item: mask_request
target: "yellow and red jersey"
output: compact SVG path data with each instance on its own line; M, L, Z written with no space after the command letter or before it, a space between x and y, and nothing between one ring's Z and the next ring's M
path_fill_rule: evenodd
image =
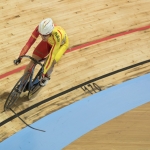
M52 46L50 52L50 53L48 57L47 61L45 65L44 72L45 73L47 72L51 65L54 60L57 62L57 60L55 60L55 58L61 46L65 44L68 40L66 40L67 36L65 31L62 27L58 26L55 26L53 32L52 30L52 35L49 37L47 42ZM64 49L66 49L65 46ZM65 50L60 50L63 51Z
M58 26L55 26L52 32L50 37L49 37L47 41L50 46L51 44L51 49L48 55L48 57L44 67L44 74L46 74L46 73L52 64L53 61L55 60L57 62L65 51L67 50L69 43L67 35L65 31L62 27ZM38 25L33 32L25 46L23 48L20 54L20 56L25 55L28 51L30 48L34 43L38 37L40 35L38 29ZM58 52L60 49L61 47L61 52L58 53ZM42 50L41 51L42 53Z

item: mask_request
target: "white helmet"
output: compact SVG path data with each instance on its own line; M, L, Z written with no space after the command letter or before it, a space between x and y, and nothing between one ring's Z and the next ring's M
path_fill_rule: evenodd
M48 19L44 19L40 24L39 23L38 30L41 35L46 35L50 34L53 30L54 29L54 25L52 19L50 18L46 18Z

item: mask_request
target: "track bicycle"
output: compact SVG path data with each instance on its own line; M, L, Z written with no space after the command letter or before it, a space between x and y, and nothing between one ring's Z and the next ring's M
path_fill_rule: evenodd
M4 111L11 108L16 101L17 101L20 96L22 92L28 91L28 98L29 100L33 99L37 95L40 90L42 86L40 84L40 80L42 77L43 72L44 70L44 66L42 62L44 62L45 59L43 59L39 61L38 61L30 56L26 55L20 57L21 59L25 57L31 59L34 63L33 68L32 66L31 70L26 73L21 77L13 88L9 95L8 96L4 105ZM33 76L34 74L35 69L36 65L40 65L40 68L38 72L35 76L35 77Z

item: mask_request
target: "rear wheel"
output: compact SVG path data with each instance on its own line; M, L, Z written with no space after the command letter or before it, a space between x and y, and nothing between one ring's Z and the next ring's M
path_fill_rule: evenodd
M37 95L40 91L42 87L41 87L39 83L35 84L37 85L33 85L33 86L30 90L28 94L28 99L30 100L36 97Z
M5 104L4 105L4 110L11 108L13 104L17 101L25 87L26 87L26 85L28 82L30 75L28 72L27 74L23 75L16 84L10 93L7 99L6 100Z

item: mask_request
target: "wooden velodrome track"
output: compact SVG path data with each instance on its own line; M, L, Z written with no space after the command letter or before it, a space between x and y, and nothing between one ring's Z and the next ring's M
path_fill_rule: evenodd
M25 127L25 125L17 118L13 118L14 114L10 111L3 112L4 103L8 95L12 88L23 73L23 70L10 75L4 74L29 63L27 59L22 61L21 65L15 67L12 62L18 55L34 29L43 18L51 17L54 20L55 24L62 26L67 31L70 41L69 53L66 53L57 65L56 65L50 81L48 85L44 87L36 98L30 101L28 101L26 97L27 93L24 93L13 109L17 113L21 112L21 116L26 122L30 124L52 112L90 95L88 91L84 92L81 88L77 88L77 89L58 97L56 96L53 100L37 105L44 100L63 91L67 90L80 84L85 82L126 67L134 65L135 66L118 72L108 76L100 80L96 80L95 84L100 86L102 90L120 83L135 77L143 75L150 72L150 63L143 63L139 65L135 65L150 59L150 0L101 0L79 0L81 1L71 0L57 1L53 0L49 1L45 0L12 0L14 1L1 0L0 5L0 30L1 34L0 39L0 76L0 120L1 124L0 129L0 141L2 141ZM121 146L129 141L128 133L135 137L135 141L130 143L130 147L127 149L139 149L145 147L145 150L150 149L150 120L150 103L148 103L123 115L97 128L64 149L111 149L112 144L117 149L123 149ZM114 133L110 135L118 140L112 142L110 137L102 143L96 140L103 137L113 128ZM90 42L87 46L82 44L89 42L105 38L92 46ZM34 48L41 39L39 38L27 54L31 55ZM118 129L126 131L121 134L117 134ZM84 45L82 47L77 47L78 50L72 51L78 45ZM134 128L127 128L127 122ZM134 127L135 123L139 124L138 128ZM125 140L123 140L118 136L123 136ZM101 130L106 134L101 135ZM121 125L117 122L123 121ZM134 118L130 118L133 114Z

